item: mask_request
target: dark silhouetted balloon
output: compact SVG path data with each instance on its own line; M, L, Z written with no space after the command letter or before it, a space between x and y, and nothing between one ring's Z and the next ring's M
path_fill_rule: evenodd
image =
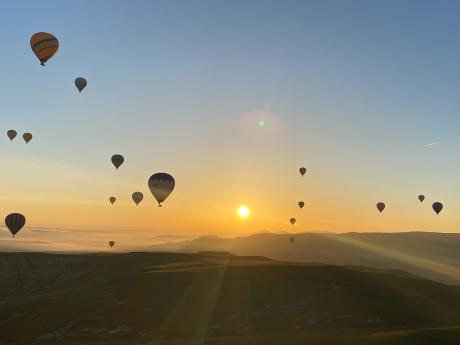
M116 197L110 197L109 200L112 205L116 202Z
M174 178L170 175L166 173L156 173L149 178L148 183L149 188L152 194L157 201L160 208L162 203L168 197L173 190L175 186L175 182Z
M305 203L303 201L299 201L298 204L298 206L302 209L304 207Z
M136 205L138 205L143 199L143 193L139 192L135 192L132 194L132 198Z
M8 130L7 133L7 135L11 142L17 135L17 132L14 130Z
M49 59L55 55L59 48L59 43L56 37L50 33L42 32L38 32L33 35L30 39L30 45L34 53L40 61L41 65L45 67L45 64Z
M115 241L109 241L109 246L112 247L115 245Z
M289 220L292 226L293 225L296 223L296 219L294 218L290 218L290 220Z
M306 172L306 168L305 167L301 167L299 170L300 174L303 176L304 176Z
M79 77L75 79L75 85L79 91L80 92L86 87L87 83L86 79L81 77Z
M291 244L295 242L295 238L291 237L290 238L290 242Z
M425 200L425 196L423 195L419 195L418 198L421 203Z
M124 161L124 157L123 156L119 154L116 154L111 157L111 161L116 168L117 169L122 165Z
M382 202L380 202L376 204L376 206L380 213L385 209L385 204Z
M7 215L5 219L5 224L10 231L14 237L23 227L25 225L26 219L22 214L17 213L13 213L8 215Z
M31 135L33 134L26 132L28 133L24 133L23 136L23 138L27 145L30 141L31 141L33 136Z
M443 208L443 204L440 202L437 202L433 203L432 207L434 211L435 211L437 215L441 212Z

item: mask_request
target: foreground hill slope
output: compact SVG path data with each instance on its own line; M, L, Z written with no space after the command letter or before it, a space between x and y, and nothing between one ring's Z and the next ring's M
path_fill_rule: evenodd
M310 262L319 262L337 265L366 265L374 267L400 269L435 280L446 283L460 285L460 233L410 232L404 233L346 233L342 234L324 233L276 234L258 234L247 237L239 237L228 239L213 237L203 237L190 241L160 244L144 249L155 251L192 252L207 251L226 251L239 255L246 255L251 254L269 257L276 260ZM291 236L295 239L294 244L289 243Z
M66 255L7 253L0 255L0 344L101 344L146 344L323 344L460 344L460 289L402 273L314 264L301 264L277 262L261 257L239 257L224 253L181 254L161 253Z

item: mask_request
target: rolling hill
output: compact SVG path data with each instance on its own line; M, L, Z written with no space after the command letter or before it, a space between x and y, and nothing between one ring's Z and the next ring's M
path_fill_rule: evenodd
M159 244L143 248L143 250L193 253L201 251L225 251L240 255L259 255L282 261L318 262L336 265L361 265L389 269L401 269L434 280L450 284L460 284L460 233L405 232L403 233L346 233L342 234L324 233L276 234L264 233L250 236L227 239L215 237L201 237L194 240L178 242ZM296 240L292 245L289 240L291 236Z

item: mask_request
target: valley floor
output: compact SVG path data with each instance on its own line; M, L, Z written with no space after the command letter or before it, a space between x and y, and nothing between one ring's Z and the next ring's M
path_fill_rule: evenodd
M278 262L261 257L241 257L223 253L180 254L174 253L151 253L62 255L30 253L2 253L0 257L0 345L7 345L256 345L287 344L330 345L460 345L460 287L446 285L401 272L327 265Z

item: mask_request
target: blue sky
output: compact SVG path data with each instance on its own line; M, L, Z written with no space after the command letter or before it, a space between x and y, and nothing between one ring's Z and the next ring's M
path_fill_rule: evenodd
M145 179L155 171L169 171L178 178L177 209L183 211L189 225L193 232L210 232L218 222L217 232L245 232L282 229L294 210L280 206L302 197L311 201L311 212L301 229L348 230L454 230L458 220L454 210L460 206L458 179L460 168L458 128L460 56L458 15L460 4L452 1L137 1L5 2L0 13L0 37L7 52L0 63L2 104L0 130L34 131L34 147L12 146L4 139L0 146L6 165L15 167L2 172L3 212L9 212L8 200L16 199L15 209L31 199L62 199L103 204L118 183L125 194L135 188L145 191ZM275 114L284 133L282 139L256 144L244 139L235 126L239 118L256 109ZM36 31L52 32L60 41L59 53L43 69L29 49L29 37ZM442 223L406 207L419 193L427 193L428 202L440 200L446 202L445 219ZM55 226L110 227L111 222L84 219L85 209L74 203L66 210L73 221L50 221ZM250 226L224 220L240 202L250 203L259 218ZM382 199L401 211L380 224L376 223L374 204ZM113 153L124 153L129 165L115 177L107 161ZM300 164L310 171L308 185L299 187L293 179ZM54 208L44 201L26 206L28 212L45 214ZM88 79L88 88L78 96L72 82L80 75ZM222 214L206 226L206 212ZM47 226L46 218L39 216L33 225ZM183 231L186 225L175 224L170 231ZM144 226L161 232L153 221ZM79 171L75 178L68 171ZM165 217L161 226L169 224Z

